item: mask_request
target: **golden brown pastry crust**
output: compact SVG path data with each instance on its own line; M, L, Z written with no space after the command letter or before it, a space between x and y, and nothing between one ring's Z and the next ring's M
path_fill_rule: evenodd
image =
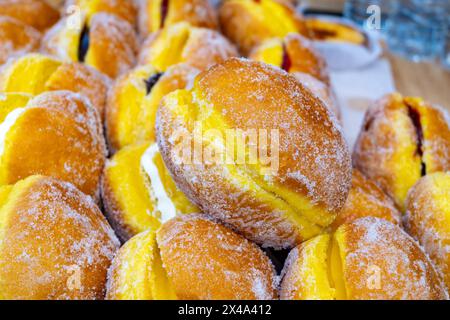
M329 76L326 63L322 56L317 52L310 40L299 34L291 33L283 38L268 40L276 43L282 48L281 52L282 56L280 60L281 64L277 66L290 73L300 72L308 74L328 85L330 84ZM265 41L258 46L254 48L250 54L249 58L264 62L267 62L259 58L261 54L260 51L265 49Z
M92 199L79 191L72 185L55 179L41 176L33 176L15 184L7 200L2 203L0 214L2 218L0 256L0 298L5 299L104 299L107 269L120 245L113 231Z
M138 51L138 44L135 32L130 24L123 20L116 18L111 15L101 13L93 16L90 22L90 45L87 59L90 64L100 71L114 78L128 71L136 62L135 58Z
M98 200L99 194L100 179L106 156L106 148L100 119L96 111L84 97L68 91L56 91L42 94L29 101L25 108L26 112L15 124L16 128L6 138L14 140L6 142L5 152L2 156L2 177L3 183L10 184L34 174L43 174L71 182L82 191Z
M247 0L228 0L223 2L219 10L219 19L222 31L231 41L237 45L242 54L248 55L252 49L263 41L275 37L283 37L292 32L297 32L308 37L308 32L302 19L295 10L290 2L283 0L263 0L259 1ZM271 7L266 10L269 13L274 10L274 6L278 6L275 10L281 11L272 17L267 18L256 11L261 5L261 1L272 2ZM281 24L287 22L291 23L289 27L276 25Z
M40 31L47 29L57 22L60 16L58 11L44 0L0 0L0 16L8 16L16 19L27 25L31 26Z
M66 90L79 93L87 97L98 112L101 118L104 119L105 107L106 109L107 94L112 82L108 77L89 66L79 63L74 62L63 63L55 72L48 81L46 86L47 90L51 91Z
M404 221L405 228L407 232L417 239L442 273L448 289L450 289L450 253L449 249L450 239L450 171L445 172L440 172L428 175L420 179L416 185L409 191L406 203L406 213Z
M437 272L432 263L416 242L397 226L380 219L370 217L356 220L352 223L343 225L341 231L344 235L346 245L345 250L347 259L346 264L345 275L349 297L356 299L378 299L382 298L393 299L447 299L448 295ZM381 292L373 291L367 293L364 287L365 278L360 276L368 273L366 267L377 266L381 269L384 276L381 280ZM404 274L399 270L405 270Z
M416 242L397 226L382 219L371 217L365 217L343 225L339 227L328 245L331 251L330 258L322 260L319 264L309 263L305 258L314 259L314 251L309 251L307 257L304 248L310 244L315 245L316 238L301 245L292 251L285 267L283 280L281 286L281 299L288 299L298 298L305 299L310 298L309 292L304 291L301 283L314 284L319 273L311 273L309 266L320 266L329 263L323 267L321 277L329 277L329 284L332 292L338 288L337 283L341 283L339 299L362 300L412 300L416 299L425 300L448 299L448 294L438 273L429 259ZM339 255L339 260L332 262L333 250ZM342 269L340 273L333 273L338 268ZM326 269L331 270L331 275L327 273Z
M165 223L157 233L157 240L164 267L173 285L178 299L197 299L204 300L211 299L215 300L220 299L248 300L261 299L275 299L277 295L275 288L276 284L274 269L269 259L257 246L223 226L210 220L206 216L193 214L180 216Z
M35 29L13 18L6 16L0 16L0 64L5 63L10 58L38 49L39 47L41 37L41 33Z
M126 72L135 65L138 48L138 42L136 33L131 24L126 21L112 14L102 12L93 15L89 20L83 15L81 28L75 28L68 23L68 18L61 19L54 27L47 31L43 39L41 46L41 50L46 53L56 56L64 60L83 62L91 66L110 77L115 78ZM89 44L83 61L80 61L79 53L80 39L85 29L88 33Z
M192 85L194 77L199 73L199 70L186 64L179 64L168 68L153 85L150 92L147 93L146 82L152 76L157 76L158 71L150 66L142 66L134 69L117 79L108 94L108 107L106 111L106 125L107 140L111 150L116 151L129 144L146 141L155 142L155 118L156 110L164 94ZM126 139L122 137L127 135L123 130L122 123L127 123L127 128L135 130L133 136ZM136 110L130 106L136 101ZM131 112L137 113L130 116ZM128 123L132 119L133 123ZM132 92L129 87L132 86Z
M364 174L382 187L384 191L394 199L398 207L403 211L405 198L408 191L422 175L439 171L445 171L450 169L450 125L445 111L431 105L418 98L403 97L399 94L391 94L376 102L367 112L353 154L354 165Z
M321 226L328 226L334 218L334 214L344 206L351 180L351 166L347 147L339 127L323 103L302 86L297 80L283 71L260 63L242 59L232 58L207 70L197 77L192 91L167 95L161 104L157 118L157 137L161 153L179 188L187 194L191 201L204 211L227 223L248 238L266 246L283 247L292 246L320 232ZM171 137L177 132L191 133L194 121L203 117L201 106L207 106L214 115L207 119L219 122L210 124L215 128L222 126L233 129L279 129L279 170L267 180L252 168L245 165L237 166L213 165L209 166L181 163L174 158L175 142ZM179 103L183 104L183 115L192 112L191 120L185 120L176 114ZM308 219L302 223L309 225L300 227L287 218L289 211L292 219ZM248 186L235 185L234 178L245 180ZM237 177L230 178L230 169L238 170Z
M140 7L139 14L139 30L142 36L159 30L165 28L182 21L188 22L191 26L214 29L218 29L218 19L215 10L208 0L169 0L166 5L167 5L166 14L164 18L161 17L162 7L162 0L139 0Z
M309 74L304 73L300 72L295 72L291 74L314 94L323 101L328 108L336 117L340 122L342 119L341 112L339 104L334 91L331 86L317 79Z
M344 208L338 213L336 218L331 227L334 231L336 229L341 225L366 216L379 217L397 225L401 225L401 214L397 209L392 199L388 196L372 181L368 179L358 170L353 169L352 186Z
M215 64L232 57L237 57L238 53L235 47L223 36L217 31L204 28L190 27L185 23L181 23L163 30L158 31L150 35L145 41L141 49L139 56L139 64L151 64L163 72L169 65L159 62L162 56L170 53L162 50L163 46L168 48L172 41L169 34L173 32L177 32L176 29L180 29L187 28L186 37L181 44L181 47L177 48L178 52L178 58L173 61L172 64L185 63L190 65L200 70L203 70Z
M32 53L8 60L9 61L0 68L0 91L9 92L24 92L35 95L48 91L57 91L66 90L81 94L90 100L91 104L95 107L102 119L104 118L104 113L108 91L111 84L111 79L89 66L75 62L64 62L52 57L35 53Z
M131 25L136 26L137 22L137 16L138 8L134 1L126 0L65 0L65 6L66 12L71 10L67 10L72 6L76 6L89 17L97 13L103 12L115 15L122 19L128 21Z

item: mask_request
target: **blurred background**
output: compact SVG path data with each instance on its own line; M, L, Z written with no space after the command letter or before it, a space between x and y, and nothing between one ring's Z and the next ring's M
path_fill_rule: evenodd
M299 10L303 11L305 15L326 15L341 16L370 32L378 33L386 56L390 60L395 78L405 90L404 94L422 95L437 103L449 102L450 98L448 91L450 84L450 0L309 0L298 0ZM373 16L379 8L380 25ZM435 86L423 85L424 81L428 83L433 80Z
M332 80L341 105L344 106L344 122L351 124L359 122L370 101L390 91L398 91L404 95L419 96L450 111L450 0L297 0L298 10L303 13L315 34L316 45L326 58L332 72ZM347 133L349 141L353 142L355 133Z

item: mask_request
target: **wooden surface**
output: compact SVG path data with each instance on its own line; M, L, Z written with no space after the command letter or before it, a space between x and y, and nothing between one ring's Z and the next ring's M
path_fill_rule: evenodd
M438 104L450 111L450 72L444 69L436 63L415 63L389 53L385 53L390 62L397 90L404 95L415 96L419 96L432 103Z

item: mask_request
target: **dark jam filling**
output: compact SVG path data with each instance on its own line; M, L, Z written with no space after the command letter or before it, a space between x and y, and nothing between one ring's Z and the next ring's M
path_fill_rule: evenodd
M276 270L277 274L280 274L283 268L288 255L290 251L286 249L287 250L275 250L271 248L263 248L263 250L272 262Z
M89 48L89 28L86 26L85 26L82 31L81 35L80 36L80 40L78 50L78 61L80 62L84 62L85 60L85 58Z
M371 118L367 120L364 126L364 131L369 131L371 128L374 121L374 117L371 117Z
M292 62L289 56L285 45L283 43L283 50L282 63L281 68L286 71L289 72L290 68L291 68Z
M164 73L158 73L154 74L147 79L144 80L144 82L146 86L146 93L147 95L150 94L151 91L155 84L156 84L163 74Z
M165 23L166 18L168 13L169 7L169 0L162 0L161 5L161 9L160 7L161 13L160 27L163 28Z
M408 105L407 107L408 109L408 115L411 120L416 132L417 146L416 152L419 157L420 155L421 161L421 175L424 176L426 175L426 165L423 160L423 143L424 139L423 130L421 123L420 114L417 110Z
M337 32L328 30L320 29L317 28L312 31L315 39L320 40L325 40L327 39L336 37L336 33Z

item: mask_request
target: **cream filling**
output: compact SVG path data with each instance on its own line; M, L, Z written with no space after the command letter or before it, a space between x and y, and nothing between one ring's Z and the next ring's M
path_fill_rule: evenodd
M0 157L3 155L5 146L5 142L7 134L12 127L16 122L21 115L25 112L26 108L24 107L22 108L17 108L12 111L8 114L4 120L0 125Z
M141 158L141 165L145 172L148 176L150 180L150 193L156 203L156 211L159 211L161 221L164 223L165 222L176 216L176 208L171 199L166 192L165 188L163 184L157 167L153 160L159 152L157 144L153 144L147 149Z

